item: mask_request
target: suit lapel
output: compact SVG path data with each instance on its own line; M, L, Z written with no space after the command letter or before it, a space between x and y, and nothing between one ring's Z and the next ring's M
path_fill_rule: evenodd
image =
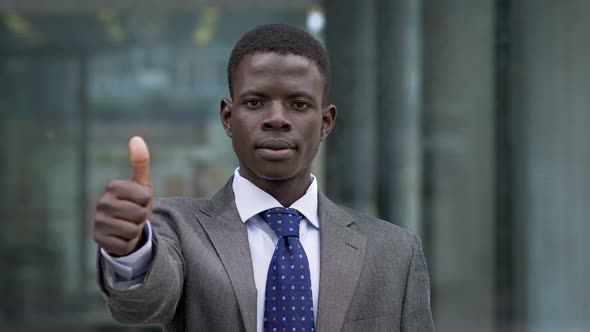
M256 331L256 321L257 293L253 273L253 269L246 227L241 221L236 208L234 196L231 186L233 176L221 191L216 194L207 205L197 214L197 218L209 236L226 270L234 290L241 313L246 331L251 332Z
M365 257L366 237L348 227L355 222L344 210L333 203L321 193L319 193L320 241L320 282L316 328L317 332L341 330L345 316L359 279ZM234 195L231 187L232 177L222 190L215 195L208 204L199 211L196 216L211 240L227 272L236 296L246 331L251 332L256 331L256 301L257 293L254 280L252 263L246 227L241 221L236 208Z
M359 279L365 257L366 237L354 231L349 226L355 222L344 210L336 205L320 193L319 198L320 232L320 281L316 331L332 331L341 330L344 322L345 316Z

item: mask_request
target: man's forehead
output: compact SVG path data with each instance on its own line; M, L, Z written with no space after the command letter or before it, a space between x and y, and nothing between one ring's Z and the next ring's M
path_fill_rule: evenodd
M323 99L326 89L326 79L320 70L319 65L313 60L305 56L289 52L287 53L282 53L270 51L261 51L244 55L240 60L232 78L232 94L235 92L236 84L240 84L240 90L250 90L253 84L258 86L259 84L268 85L259 80L268 80L269 74L273 77L284 76L288 76L304 78L307 82L305 90L313 90L312 96L317 92L321 92L320 98ZM243 84L247 82L246 86Z
M268 69L270 68L279 69L283 68L287 70L290 69L303 69L307 70L311 69L319 72L318 66L310 59L304 56L291 53L282 54L273 52L258 52L251 54L245 55L241 62L240 61L239 69L246 69L255 71Z
M291 79L291 78L299 80L306 85L311 85L310 88L317 89L319 84L323 85L323 80L321 74L313 62L305 57L291 54L286 55L282 55L274 53L263 53L250 56L242 61L235 76L236 82L241 81L242 83L249 82L248 85L261 80L270 82L281 77Z

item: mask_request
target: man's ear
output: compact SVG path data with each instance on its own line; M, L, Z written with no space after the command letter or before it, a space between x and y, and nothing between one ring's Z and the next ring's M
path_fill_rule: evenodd
M225 98L221 100L220 105L220 119L223 127L226 133L230 138L232 137L231 126L231 120L232 102Z
M326 138L330 133L332 130L335 123L337 111L336 106L332 104L330 104L323 109L322 114L322 119L321 134L320 138L322 142Z

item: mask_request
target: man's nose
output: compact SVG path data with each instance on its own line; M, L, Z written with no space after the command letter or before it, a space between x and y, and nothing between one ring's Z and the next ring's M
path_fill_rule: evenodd
M282 103L278 102L273 102L267 116L264 120L262 124L264 130L278 130L276 129L285 130L291 130L291 124L289 118L288 110Z

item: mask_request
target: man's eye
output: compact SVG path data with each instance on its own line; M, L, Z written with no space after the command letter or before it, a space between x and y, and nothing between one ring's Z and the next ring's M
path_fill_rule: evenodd
M304 110L310 107L310 105L308 103L304 102L294 102L293 105L294 108L298 110Z
M262 106L262 105L261 101L257 100L249 100L245 102L245 105L250 108L257 108Z

